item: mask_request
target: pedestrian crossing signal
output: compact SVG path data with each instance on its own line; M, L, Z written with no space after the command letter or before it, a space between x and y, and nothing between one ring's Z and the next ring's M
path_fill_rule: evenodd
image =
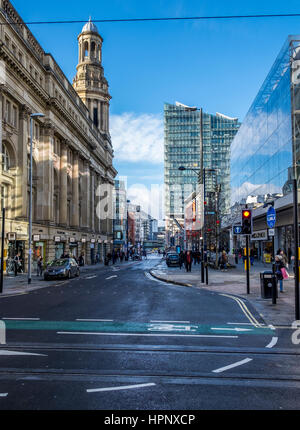
M244 209L243 211L242 209L242 233L240 234L247 235L251 235L252 233L252 211L248 209Z

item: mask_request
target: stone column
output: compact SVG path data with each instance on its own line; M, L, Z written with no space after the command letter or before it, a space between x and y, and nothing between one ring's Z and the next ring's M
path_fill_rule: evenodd
M91 167L90 170L90 226L93 232L94 231L95 231L95 188L95 173L93 169Z
M67 141L62 141L61 145L60 156L60 187L59 208L59 223L62 225L67 225Z
M16 192L16 209L15 213L17 218L27 218L27 209L28 205L27 196L28 181L27 156L27 151L29 140L29 132L28 128L30 111L28 107L24 105L21 105L19 111L19 135L18 139L17 160L16 165L17 163Z
M83 164L84 164L84 172L82 178L82 202L81 206L82 210L82 226L86 228L89 228L90 224L90 172L89 161L85 160Z
M96 182L97 186L96 190L95 205L95 214L96 226L96 230L99 234L101 232L100 213L100 201L101 183L101 176L99 175L97 175Z
M73 156L72 182L72 203L73 201L72 208L72 226L74 227L78 227L79 225L79 155L77 151L74 151Z
M53 164L53 154L54 128L51 123L46 123L43 128L43 136L39 144L39 159L37 165L37 176L38 176L36 185L37 187L37 208L36 219L48 222L52 221L54 217L53 210L54 181Z

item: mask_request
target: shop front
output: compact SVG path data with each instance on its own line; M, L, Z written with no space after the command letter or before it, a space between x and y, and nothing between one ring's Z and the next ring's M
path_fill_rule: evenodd
M60 236L56 236L54 237L55 247L55 259L59 259L64 254L65 248L65 243L62 241Z
M78 243L75 237L70 237L69 242L69 244L70 256L74 257L77 260L79 258L78 251Z
M25 240L18 240L17 235L16 233L8 233L7 236L8 243L7 258L9 260L13 260L17 254L19 254L20 262L21 263L20 267L20 271L25 271Z
M254 257L261 261L265 263L271 263L272 256L273 252L272 239L268 237L268 233L267 229L265 230L254 231L251 236L250 248L253 250Z
M90 242L90 256L91 264L95 264L96 263L96 259L95 256L96 258L95 247L95 242L96 242L94 238L92 238Z
M39 258L42 257L42 264L44 267L46 260L46 242L41 240L40 235L33 235L33 266L34 270L37 270L37 263Z

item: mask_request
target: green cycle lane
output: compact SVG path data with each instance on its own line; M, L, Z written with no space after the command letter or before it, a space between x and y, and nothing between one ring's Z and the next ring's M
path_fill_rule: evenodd
M217 336L219 335L234 336L242 334L265 335L273 335L275 331L266 326L261 326L257 327L250 325L246 326L237 324L232 326L226 326L202 324L170 323L148 323L136 322L108 321L49 321L43 321L3 320L6 330L48 330L62 332L83 332L104 333L145 334L168 334L192 336L202 335Z

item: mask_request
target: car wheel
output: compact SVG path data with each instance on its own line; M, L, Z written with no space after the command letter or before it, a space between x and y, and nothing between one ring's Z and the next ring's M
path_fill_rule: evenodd
M77 269L76 276L77 277L79 277L80 273L79 269Z
M71 272L69 269L67 276L68 279L71 279Z

